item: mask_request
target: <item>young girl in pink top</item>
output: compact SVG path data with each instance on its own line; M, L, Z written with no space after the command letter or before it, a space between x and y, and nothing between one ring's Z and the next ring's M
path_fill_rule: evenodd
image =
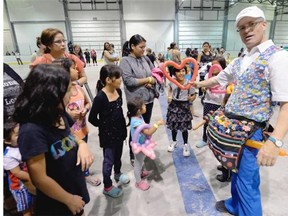
M76 62L68 58L61 58L53 61L53 64L60 64L68 71L70 71L70 78L72 83L71 90L71 95L70 100L66 107L66 111L71 117L75 121L71 128L75 136L84 141L88 143L88 132L89 132L86 119L86 116L89 111L91 107L91 102L90 104L89 99L83 89L77 84L78 76L78 72L76 69ZM85 171L86 182L94 186L97 186L101 184L101 181L97 178L95 178L89 173L89 169Z

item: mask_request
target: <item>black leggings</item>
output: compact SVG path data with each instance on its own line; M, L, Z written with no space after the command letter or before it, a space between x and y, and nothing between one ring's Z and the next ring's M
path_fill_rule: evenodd
M203 94L203 92L201 88L198 89L199 93L198 96L202 96ZM204 80L205 76L201 76L201 74L199 80L202 81Z
M97 58L95 57L92 58L93 64L96 63L97 65Z
M182 132L182 136L183 138L184 144L187 144L188 140L188 131L186 130ZM177 131L178 130L172 130L172 140L175 141L176 141Z

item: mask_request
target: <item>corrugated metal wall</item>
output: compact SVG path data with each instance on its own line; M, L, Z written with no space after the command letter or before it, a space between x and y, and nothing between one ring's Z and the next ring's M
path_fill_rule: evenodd
M206 41L210 43L213 47L221 47L222 38L223 30L223 22L221 21L179 21L179 48L183 51L185 51L187 47L194 48L200 48L202 47L202 43Z
M82 48L83 49L87 49L85 48L91 49L93 48L97 50L103 50L103 46L104 42L108 42L114 44L116 50L120 50L121 48L120 26L120 22L118 21L71 21L71 26L73 38L73 43L76 44L80 44Z
M276 26L274 38L274 43L278 45L283 45L288 44L288 36L287 32L288 26L288 21L277 21Z

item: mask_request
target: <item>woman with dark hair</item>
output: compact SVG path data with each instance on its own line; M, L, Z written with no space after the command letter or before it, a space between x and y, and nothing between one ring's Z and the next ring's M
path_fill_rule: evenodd
M74 45L73 46L73 50L75 55L84 63L84 67L86 67L86 64L83 52L80 45L76 44Z
M154 86L156 82L155 78L151 77L151 69L154 67L148 57L144 56L146 45L146 41L141 35L137 34L131 37L129 41L125 43L126 47L123 47L123 50L128 50L130 51L129 55L122 58L119 66L123 69L122 77L124 84L124 89L127 101L128 101L135 97L142 97L146 106L146 112L143 116L145 122L148 124L150 123L155 95L155 91ZM130 159L132 166L134 163L134 155L131 149L131 147L129 144L130 150ZM130 138L131 141L131 135Z
M114 45L107 42L104 43L104 48L102 53L102 57L105 63L108 64L116 64L114 63L120 59L116 56L114 56L112 55L113 51L113 47Z
M213 56L213 55L210 50L210 46L209 42L204 42L202 45L203 51L198 54L197 60L200 68L206 65L211 62L212 62ZM206 74L208 71L206 70L204 70L202 74L200 71L199 75L200 81L204 80L204 78ZM199 97L202 97L203 95L203 93L201 89L199 89Z
M71 134L70 126L74 123L65 112L65 106L69 102L71 85L69 73L63 68L57 65L40 64L32 69L26 80L23 90L16 101L14 119L20 126L18 142L23 161L25 161L27 165L31 179L37 190L35 215L82 215L84 206L90 200L86 185L85 178L83 171L89 168L93 161L93 157L88 148L88 144Z
M64 36L63 32L58 29L54 28L48 28L44 30L43 29L41 36L41 43L46 46L45 47L44 54L40 57L35 60L31 65L31 67L35 67L36 65L44 63L49 64L51 64L53 60L60 58L68 58L73 59L76 63L76 68L78 72L78 76L79 78L76 82L77 84L81 86L87 82L87 78L84 69L84 63L76 56L72 54L70 54L65 51L66 49L66 40Z
M168 60L170 60L176 62L178 64L182 63L181 62L181 54L178 48L176 43L174 42L173 41L170 45L170 48L168 52ZM169 73L171 77L173 76L174 68L173 66L169 66L168 64L168 67Z
M122 57L127 56L130 54L129 43L129 41L127 41L123 44L122 53Z

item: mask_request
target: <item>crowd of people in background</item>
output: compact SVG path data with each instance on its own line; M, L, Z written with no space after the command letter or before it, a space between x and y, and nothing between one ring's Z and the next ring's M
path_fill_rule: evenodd
M82 50L81 44L74 44L70 41L67 48L70 54L74 54L84 63L84 67L89 66L98 66L98 61L103 60L107 64L114 64L118 65L121 58L122 57L127 55L127 51L123 50L120 52L116 50L114 44L109 42L104 43L102 52L99 50L102 54L100 60L97 54L96 48ZM155 51L150 48L146 48L146 54L154 66L157 66L162 58L164 57L165 61L172 60L179 63L184 56L193 58L198 60L199 53L201 56L203 52L199 52L197 48L193 48L188 47L180 49L173 41L168 48L166 52L160 52L156 55ZM226 52L223 47L219 48L219 47L214 48L209 43L209 51L213 57L218 56L224 56L228 63L231 61L231 54ZM36 37L36 46L39 48L32 53L30 63L34 62L36 58L42 56L45 50L45 45L42 44L40 37ZM7 56L14 55L19 66L23 64L19 51L12 52L6 51L5 55ZM238 54L238 57L244 50L242 47ZM200 68L202 65L200 61Z

